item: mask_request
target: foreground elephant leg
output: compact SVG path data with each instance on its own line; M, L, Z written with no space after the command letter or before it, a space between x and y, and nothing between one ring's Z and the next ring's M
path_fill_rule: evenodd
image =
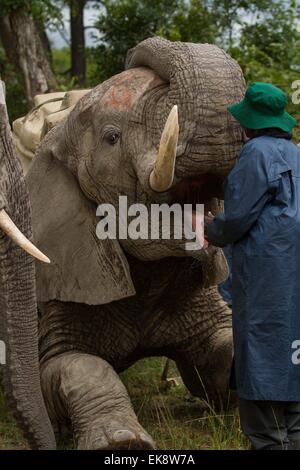
M221 298L216 287L204 288L198 287L199 282L196 276L187 283L180 276L178 284L174 283L173 290L169 293L169 297L165 303L161 301L161 310L152 314L148 319L144 342L149 351L168 356L175 361L185 384L192 394L212 403L216 406L226 406L228 402L229 390L229 379L232 360L232 346L231 311ZM180 286L184 285L184 289Z
M187 330L189 323L193 325L188 342L184 341L176 348L175 357L178 368L185 384L192 394L200 397L212 404L217 408L226 407L230 402L229 382L232 360L233 347L232 342L231 311L220 297L216 287L212 287L208 289L203 289L203 293L199 298L198 308L201 307L201 316L197 317L197 310L192 311L184 309L184 316L186 320ZM202 316L202 321L198 321Z
M75 440L79 449L151 449L155 447L153 441L139 423L131 405L126 389L113 369L107 362L93 355L75 352L68 352L47 361L42 367L42 385L46 403L51 420L55 423L70 420L72 425Z
M232 359L232 335L230 329L224 329L216 333L210 337L206 355L202 352L195 350L194 354L188 355L184 353L177 354L176 361L177 367L185 384L191 393L202 398L216 409L226 408L232 400L229 390L229 381Z

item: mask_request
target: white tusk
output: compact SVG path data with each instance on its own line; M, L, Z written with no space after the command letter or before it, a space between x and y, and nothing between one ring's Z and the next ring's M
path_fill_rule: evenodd
M168 190L172 185L174 177L175 164L179 130L177 105L174 105L168 117L161 137L159 149L154 168L151 173L149 181L151 189L157 192L163 192Z
M3 208L0 212L0 227L6 235L10 238L19 246L29 254L38 259L46 263L50 263L50 259L46 256L27 239L17 227Z

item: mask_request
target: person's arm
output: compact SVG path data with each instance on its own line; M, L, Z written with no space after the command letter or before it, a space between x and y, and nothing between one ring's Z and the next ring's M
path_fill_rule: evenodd
M253 145L246 145L242 151L235 167L229 175L226 183L224 203L224 213L219 213L208 226L207 232L209 242L217 246L224 246L236 242L246 234L258 218L263 208L272 197L270 192L268 191L269 187L267 173L267 156Z

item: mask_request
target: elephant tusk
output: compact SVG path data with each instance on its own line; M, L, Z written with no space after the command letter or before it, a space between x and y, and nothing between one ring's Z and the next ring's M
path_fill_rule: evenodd
M38 259L46 263L50 263L50 259L46 256L27 239L17 227L3 208L0 212L0 227L6 235L10 238L19 246L29 254Z
M157 157L154 168L150 175L149 181L151 189L157 192L163 192L168 190L172 186L174 175L179 130L177 105L174 105L169 115L162 133Z

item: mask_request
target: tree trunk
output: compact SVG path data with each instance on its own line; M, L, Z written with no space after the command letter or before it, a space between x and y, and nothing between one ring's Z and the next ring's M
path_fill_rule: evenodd
M3 369L4 384L9 403L20 426L31 447L37 449L48 449L55 448L55 439L42 396L40 381L38 343L38 324L35 283L35 271L33 259L13 242L0 229L0 338L6 346L6 360ZM0 80L0 210L4 209L27 238L32 236L30 207L28 194L20 164L15 154L6 109L2 83Z
M47 58L48 59L50 64L52 65L52 58L53 60L52 53L51 44L48 37L45 29L45 25L42 23L35 21L35 25L39 35L41 42Z
M86 65L85 50L84 22L84 7L87 0L70 0L70 12L71 34L71 70L72 76L77 78L77 81L80 86L85 86Z
M7 56L14 66L17 72L21 72L23 76L28 103L32 106L34 95L54 91L57 87L57 83L48 61L47 54L43 47L39 33L32 17L25 9L20 8L12 11L9 15L0 18L0 37Z

